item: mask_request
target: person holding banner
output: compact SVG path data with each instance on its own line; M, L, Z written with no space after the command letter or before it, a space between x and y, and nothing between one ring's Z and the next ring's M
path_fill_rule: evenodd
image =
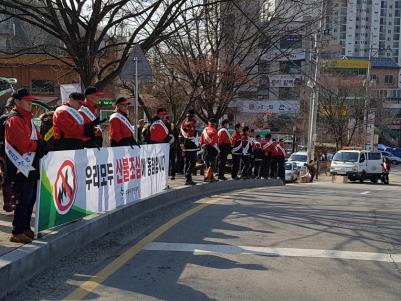
M217 180L214 177L213 169L216 165L216 160L217 156L220 152L218 145L218 139L217 124L216 120L213 118L209 120L208 125L203 131L200 138L200 143L205 150L205 157L206 165L208 169L204 178L204 182L213 182Z
M199 143L197 135L197 121L195 115L195 110L189 110L185 120L184 121L181 126L181 147L184 152L185 162L185 174L186 180L185 185L197 185L192 179L192 175L195 169L196 161L197 157L197 153L199 150Z
M149 144L164 143L168 143L174 139L174 135L172 133L171 129L168 128L169 120L167 110L164 108L159 108L157 111L157 115L152 119L152 123L150 126L149 131L149 135L148 140L149 138Z
M140 146L135 139L135 131L128 118L128 107L131 103L126 97L121 97L116 100L115 105L116 105L115 112L110 116L109 125L109 133L110 143L111 147L124 146Z
M8 181L13 181L17 200L13 222L12 234L10 238L10 242L23 243L28 243L33 240L34 234L30 227L31 216L36 198L37 181L39 177L39 159L47 153L47 145L42 139L33 122L32 117L32 100L37 98L32 96L27 89L19 89L13 96L15 100L15 104L16 108L12 112L10 117L5 124L5 140L6 162L6 176Z
M53 127L54 151L83 149L85 141L89 138L95 137L95 126L93 122L84 124L84 117L80 114L79 110L85 100L85 96L80 93L71 93L68 102L56 109L53 115Z
M79 110L84 119L84 124L95 124L96 130L95 136L90 138L86 137L84 143L86 148L93 148L97 147L98 148L102 147L103 141L102 135L102 131L99 125L100 123L97 110L97 105L104 93L100 91L94 86L89 86L85 91L85 99L84 103Z

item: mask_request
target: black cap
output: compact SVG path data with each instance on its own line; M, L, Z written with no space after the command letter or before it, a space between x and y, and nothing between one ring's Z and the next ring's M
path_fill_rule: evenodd
M249 127L247 126L246 125L243 129L243 132L245 132L249 131Z
M215 118L211 118L210 120L209 118L209 123L213 124L217 124L217 120Z
M116 105L121 104L131 104L131 103L127 98L123 97L119 97L115 102Z
M31 101L37 99L37 97L31 95L31 94L27 89L23 88L19 89L18 88L17 92L12 95L12 96L14 99L23 100L29 100Z
M86 96L90 95L95 94L99 96L105 95L104 94L104 93L100 91L94 86L90 86L86 88L85 92L85 96Z
M77 92L74 92L70 94L69 97L70 98L74 100L83 101L85 100L85 95L81 93Z
M14 99L15 98L12 97L8 98L6 104L5 103L5 108L8 108L6 109L14 107L15 104Z

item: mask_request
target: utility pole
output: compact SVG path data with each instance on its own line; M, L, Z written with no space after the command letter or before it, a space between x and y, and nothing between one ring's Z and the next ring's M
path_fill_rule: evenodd
M315 154L316 125L317 119L318 109L319 89L317 84L320 76L320 38L322 33L323 27L323 20L325 12L325 0L323 0L321 8L321 14L319 22L319 27L318 31L314 36L314 47L316 55L313 82L311 81L308 82L308 86L312 89L312 98L310 104L309 118L308 135L307 152L309 160L314 160Z

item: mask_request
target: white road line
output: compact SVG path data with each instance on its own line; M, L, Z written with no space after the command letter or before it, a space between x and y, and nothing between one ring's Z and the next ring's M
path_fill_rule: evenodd
M370 191L363 191L365 192L361 192L360 194L365 195L370 193Z
M392 262L401 263L401 254L393 254L379 253L346 251L330 250L308 249L284 248L258 247L242 246L203 244L171 243L154 242L147 245L143 250L156 251L191 252L196 254L209 253L242 254L278 257L300 257L323 258L335 259L356 260L383 262L392 263Z

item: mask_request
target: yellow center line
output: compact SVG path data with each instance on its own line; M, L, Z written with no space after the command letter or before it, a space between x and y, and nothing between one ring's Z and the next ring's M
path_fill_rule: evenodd
M152 242L171 228L185 219L190 216L213 204L225 200L233 198L227 195L227 196L212 197L205 201L200 200L201 204L181 214L159 227L141 240L118 257L110 263L95 275L83 283L71 293L63 299L65 300L81 300L96 289L104 281L140 252L145 246Z

